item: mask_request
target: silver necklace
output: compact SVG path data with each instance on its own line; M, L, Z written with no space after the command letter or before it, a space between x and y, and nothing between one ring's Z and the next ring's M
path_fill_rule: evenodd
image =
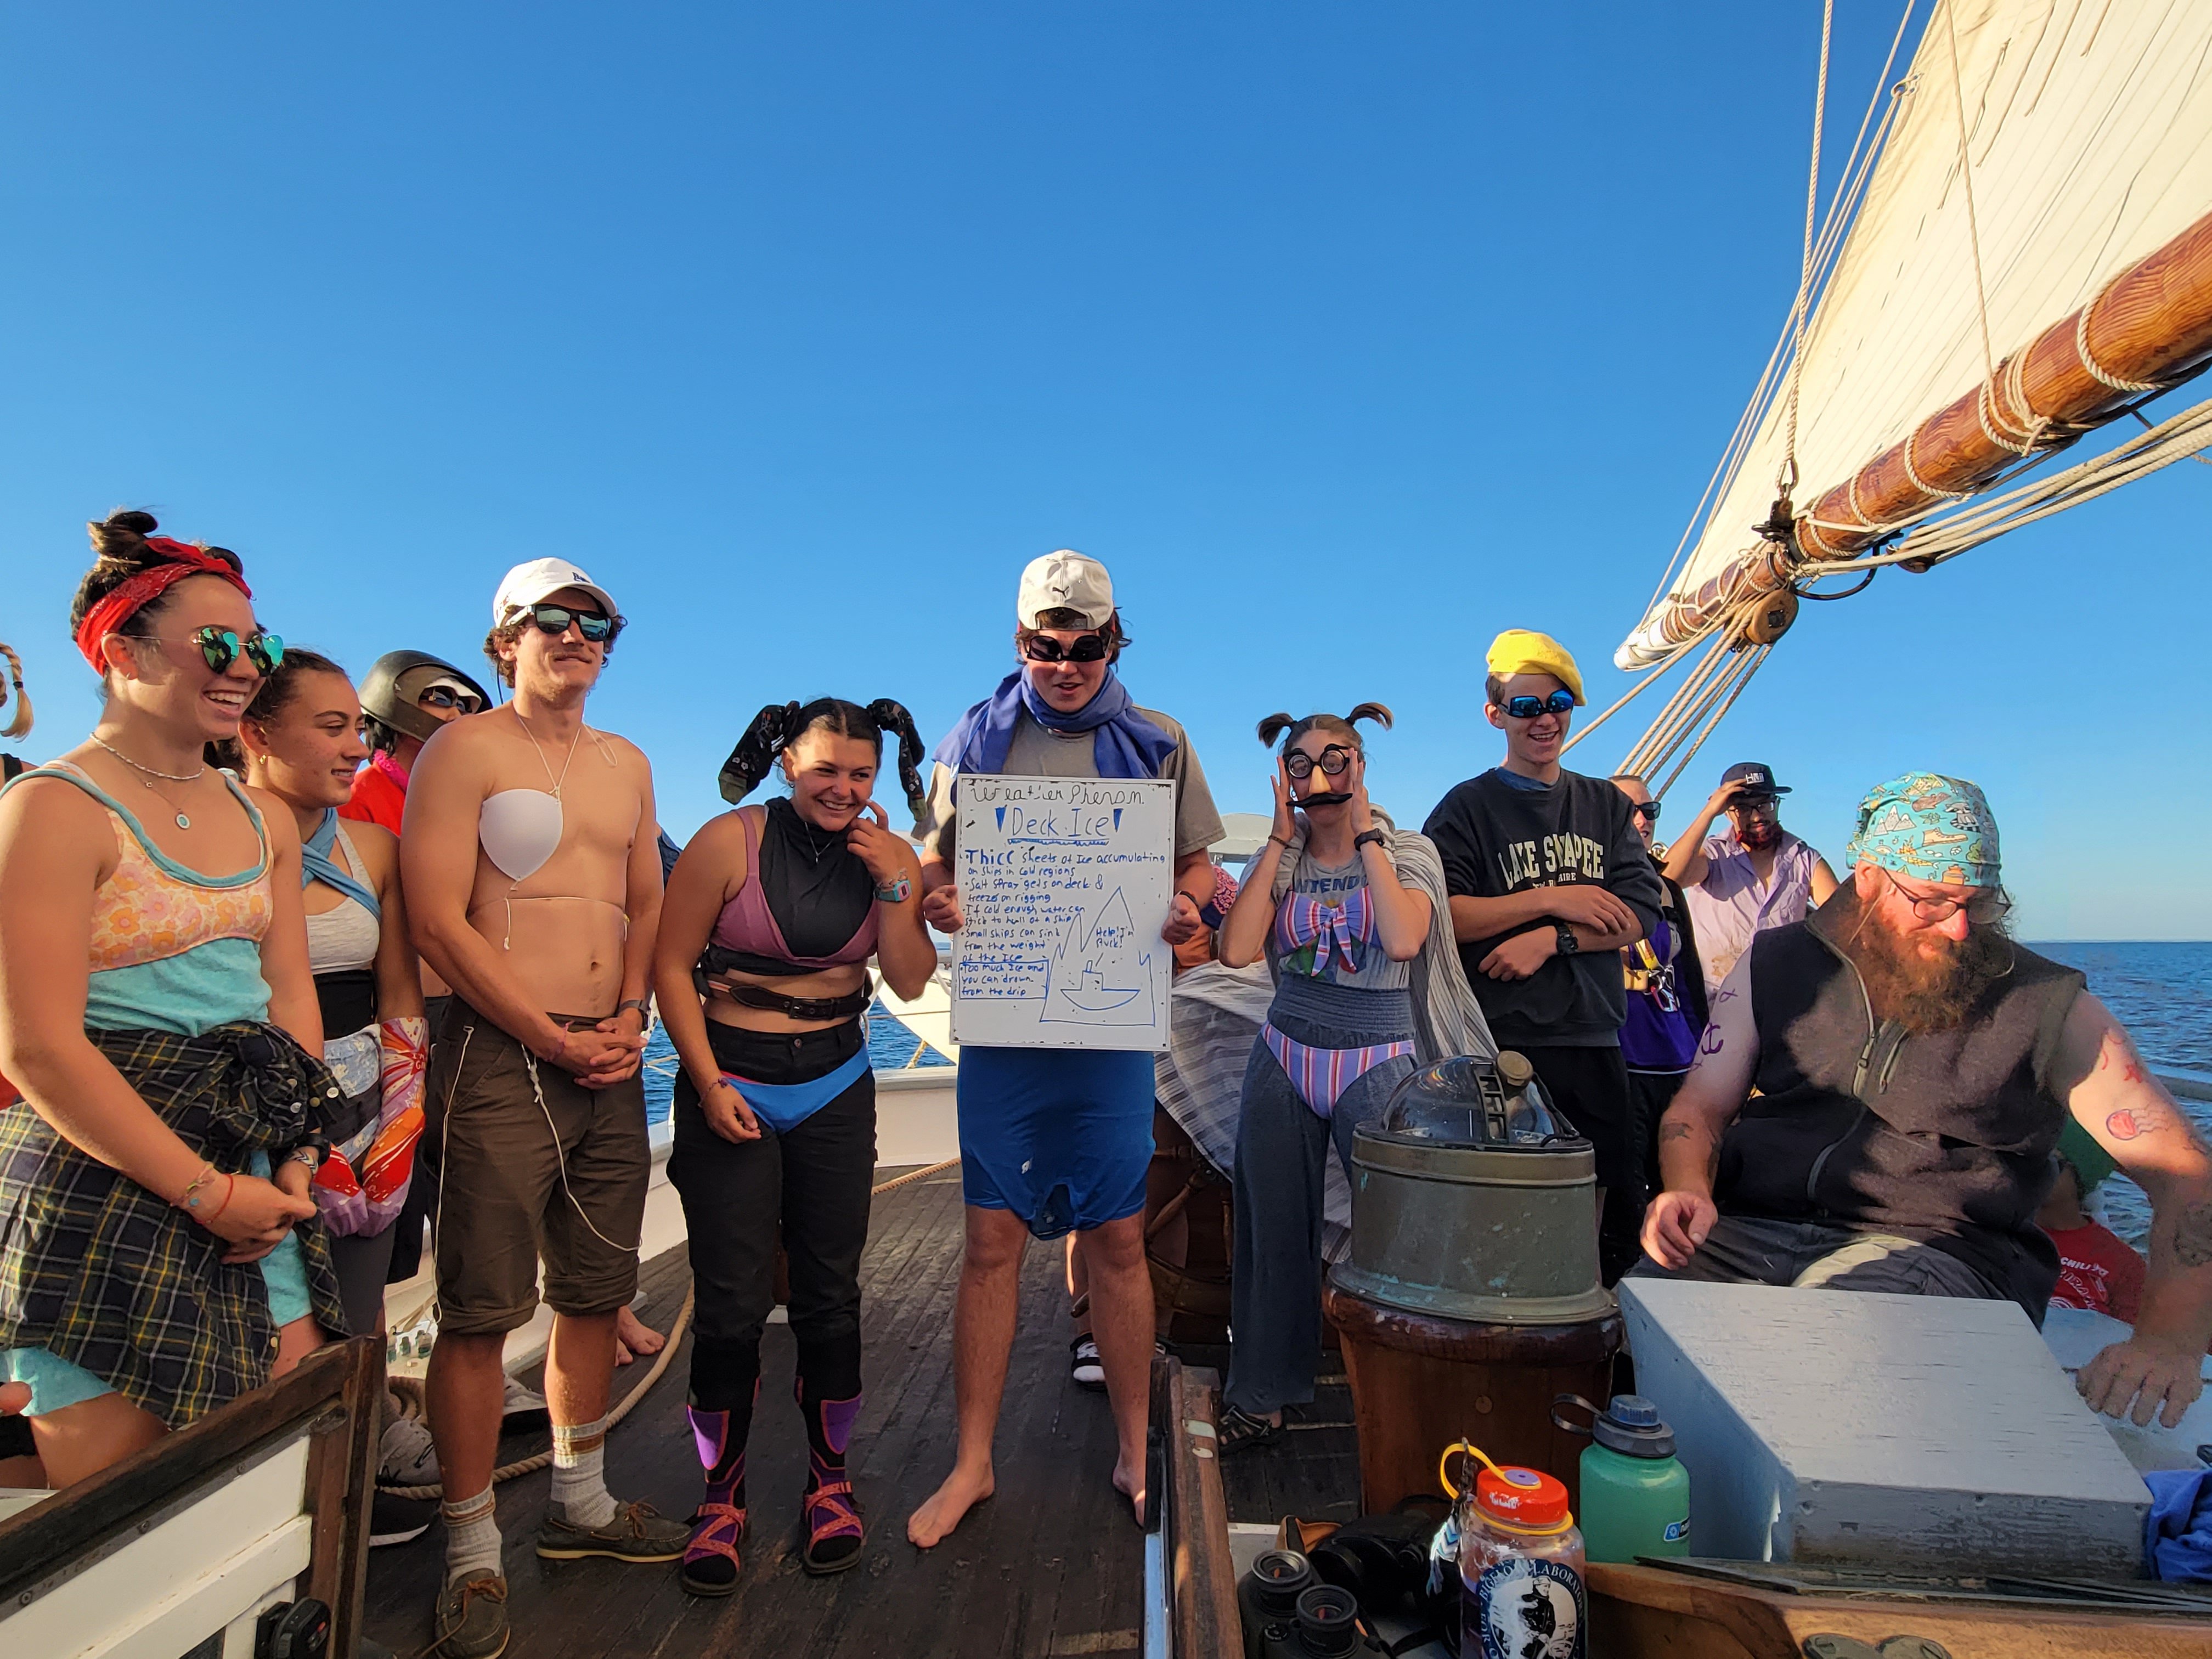
M186 783L196 781L205 775L207 769L204 764L190 775L173 775L162 772L138 763L94 734L91 738L94 743L122 763L145 775L144 787L161 796L153 780ZM175 824L180 829L190 830L191 821L186 812L178 808L164 796L164 804L172 805Z
M581 722L571 744L560 775L556 778L539 741L516 708L514 711L519 724L530 739L552 787L550 793L556 802L562 799L562 788L585 729Z

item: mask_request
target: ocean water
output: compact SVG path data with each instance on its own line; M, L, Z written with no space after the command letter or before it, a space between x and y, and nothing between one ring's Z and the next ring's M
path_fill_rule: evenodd
M936 1051L926 1048L878 1003L871 1010L869 1037L872 1063L878 1071L898 1070L911 1065L923 1067L948 1066L951 1063ZM672 1095L679 1063L665 1027L657 1024L646 1043L644 1082L648 1123L658 1123L668 1118L672 1109Z
M2154 1072L2190 1073L2212 1083L2212 942L2032 943L2037 952L2084 971L2090 988L2126 1026ZM2140 1249L2148 1231L2149 1208L2146 1194L2124 1175L2115 1175L2100 1186L2092 1203L2114 1231ZM2212 1102L2182 1097L2178 1103L2202 1132L2212 1139Z

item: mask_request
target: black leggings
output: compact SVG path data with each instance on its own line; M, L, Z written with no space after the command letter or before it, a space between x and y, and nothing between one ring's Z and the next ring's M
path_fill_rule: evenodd
M749 1409L757 1380L760 1334L773 1305L775 1254L780 1242L788 1258L789 1313L802 1388L811 1399L844 1400L861 1392L859 1267L867 1234L875 1159L875 1089L872 1070L787 1133L780 1134L761 1119L761 1139L733 1144L709 1128L689 1075L679 1073L673 1098L673 1145L668 1172L684 1207L696 1297L690 1389L692 1404L703 1411ZM717 1063L726 1070L765 1084L801 1082L821 1077L849 1060L865 1041L859 1021L814 1033L757 1033L709 1020L707 1029Z

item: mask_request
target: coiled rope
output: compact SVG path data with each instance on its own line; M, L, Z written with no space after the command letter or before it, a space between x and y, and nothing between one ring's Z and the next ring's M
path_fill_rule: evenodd
M641 1381L610 1411L606 1423L609 1431L623 1419L665 1374L689 1327L695 1310L696 1290L690 1287L658 1357ZM422 1380L408 1376L392 1376L386 1384L399 1401L402 1415L427 1421L427 1394ZM871 1196L878 1196L955 1168L961 1160L957 1158L917 1169L872 1187ZM549 1467L553 1455L550 1447L533 1455L495 1468L491 1480L495 1486ZM441 1499L442 1483L413 1486L380 1486L377 1490L409 1499Z

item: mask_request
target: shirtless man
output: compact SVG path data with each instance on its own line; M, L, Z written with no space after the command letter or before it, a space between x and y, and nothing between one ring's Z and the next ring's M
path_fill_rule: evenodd
M491 1485L501 1411L503 1337L532 1317L540 1255L555 1320L545 1374L555 1441L552 1499L535 1545L539 1556L668 1563L681 1558L688 1529L641 1504L617 1504L603 1480L603 1448L617 1312L635 1293L649 1161L640 1070L651 959L662 893L650 767L635 746L584 724L584 707L622 624L611 597L567 560L544 558L515 568L501 584L485 651L515 695L507 706L453 720L428 743L410 775L400 854L411 929L422 956L454 988L428 1082L425 1146L441 1170L441 1213L434 1229L441 1329L428 1380L448 1533L447 1583L437 1604L438 1648L449 1659L489 1659L506 1645L508 1620Z
M350 800L338 809L340 817L381 825L397 836L401 831L409 781L424 746L447 723L489 707L491 700L474 678L436 656L416 649L388 652L372 664L360 687L362 725L374 756L355 775ZM394 1245L392 1279L396 1282L418 1272L424 1218L434 1213L434 1184L424 1169L412 1187ZM635 1354L658 1354L665 1341L625 1306L617 1315L617 1363L628 1365ZM511 1377L507 1383L507 1431L544 1426L544 1401ZM451 988L424 962L421 969L428 1018L434 1033L441 1024Z

